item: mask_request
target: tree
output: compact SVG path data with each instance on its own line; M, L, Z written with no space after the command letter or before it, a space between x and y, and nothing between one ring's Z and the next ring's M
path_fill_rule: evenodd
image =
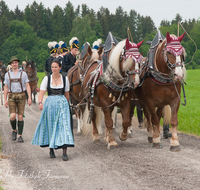
M82 4L82 14L81 12L82 19L86 14L87 16L90 12L90 11L87 5L86 4Z
M67 33L64 31L63 16L63 12L62 8L57 5L53 10L52 19L52 27L53 35L53 39L60 40L61 40L62 36Z
M74 7L73 6L69 0L64 10L64 29L65 33L63 34L68 35L69 35L72 29L73 21L75 17Z
M9 22L7 16L6 18L4 14L3 16L0 17L0 28L3 30L0 30L0 44L3 44L4 40L10 36L10 27Z
M73 37L78 37L80 45L81 48L82 46L85 42L89 40L90 37L95 36L96 38L94 39L98 39L97 38L95 34L95 31L92 31L91 27L91 23L89 15L87 15L82 18L78 17L74 19L73 24L73 28L70 34L69 39L69 40Z
M24 20L24 17L23 19L24 15L23 11L19 10L18 4L15 9L14 15L15 19L19 19L17 20L22 21Z

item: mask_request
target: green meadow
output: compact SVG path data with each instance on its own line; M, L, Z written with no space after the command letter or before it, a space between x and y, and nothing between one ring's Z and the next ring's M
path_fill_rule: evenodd
M193 135L198 136L200 136L200 116L199 118L200 112L200 70L187 70L187 76L186 81L187 85L185 85L185 90L187 102L185 107L180 104L178 115L179 124L178 125L178 130L184 133ZM38 84L38 88L40 85L42 80L45 75L44 71L43 73L38 73L39 80ZM184 102L183 95L181 95L182 102Z
M180 105L179 111L178 114L178 118L179 122L178 126L178 130L184 133L200 136L200 116L199 118L200 110L200 70L187 70L187 76L186 81L187 85L185 85L185 90L187 102L186 106L184 106ZM183 100L183 94L182 96L182 102Z

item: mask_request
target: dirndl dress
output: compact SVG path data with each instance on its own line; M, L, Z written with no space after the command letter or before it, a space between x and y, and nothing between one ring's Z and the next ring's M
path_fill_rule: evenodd
M41 115L33 138L31 144L34 145L39 145L42 147L56 148L54 149L69 147L74 147L73 126L72 120L72 116L70 112L69 104L67 100L64 95L64 92L65 84L63 89L56 90L50 88L50 82L49 82L48 83L48 97L45 101ZM50 76L49 78L48 82L50 80ZM64 82L64 78L63 76L63 80Z

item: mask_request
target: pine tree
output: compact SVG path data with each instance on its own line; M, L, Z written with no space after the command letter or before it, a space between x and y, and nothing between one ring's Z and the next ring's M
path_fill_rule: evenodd
M74 7L73 6L69 0L64 10L64 31L65 31L64 35L67 36L69 35L72 29L73 21L75 17Z
M53 39L58 41L62 39L60 38L64 37L62 36L67 34L66 33L64 30L63 17L63 12L62 8L57 5L53 10L52 19L51 17L52 21L52 27L53 35Z
M18 4L15 9L14 15L15 19L20 20L18 21L23 21L24 19L24 15L23 11L19 10Z

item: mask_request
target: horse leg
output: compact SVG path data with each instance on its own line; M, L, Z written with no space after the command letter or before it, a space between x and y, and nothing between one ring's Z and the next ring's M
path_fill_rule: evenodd
M177 115L179 107L179 104L175 105L177 104L171 106L171 118L172 134L172 138L170 140L170 150L173 151L180 151L180 145L178 139L177 132L178 120Z
M116 128L117 120L117 107L115 106L112 112L113 128Z
M94 107L93 115L92 118L93 130L92 134L93 132L93 141L100 141L99 132L98 134L98 129L99 125L101 128L101 118L100 120L101 116L101 109Z
M130 112L131 106L129 101L127 99L128 103L129 104L125 104L127 105L122 107L124 108L120 108L121 110L121 112L123 120L122 124L123 128L123 130L120 135L119 137L121 141L125 141L128 137L128 133L127 132L129 126L130 128L131 123Z
M35 97L36 95L36 90L34 88L33 93L34 98L33 103L36 103Z
M128 137L131 138L132 138L132 132L133 134L132 129L132 118L134 114L134 110L136 105L134 100L131 100L131 105L130 118L131 119L130 126L128 128Z
M158 108L155 114L155 110L154 109L154 114L152 114L152 122L154 126L153 139L153 148L155 148L159 149L163 147L161 143L160 142L160 119L163 113L163 106L162 108Z
M104 112L105 124L105 128L106 126L105 133L106 141L108 144L107 148L109 148L107 149L113 148L118 145L115 141L115 137L114 139L112 131L113 126L113 122L111 117L111 113L110 109L106 108L108 109L104 109L103 112Z
M81 134L81 111L76 109L75 110L75 114L78 121L77 132L79 134Z
M145 119L147 126L148 138L148 142L151 143L153 143L153 127L151 121L151 117L150 113L145 110L147 109L144 109L144 114L146 118L146 121Z

